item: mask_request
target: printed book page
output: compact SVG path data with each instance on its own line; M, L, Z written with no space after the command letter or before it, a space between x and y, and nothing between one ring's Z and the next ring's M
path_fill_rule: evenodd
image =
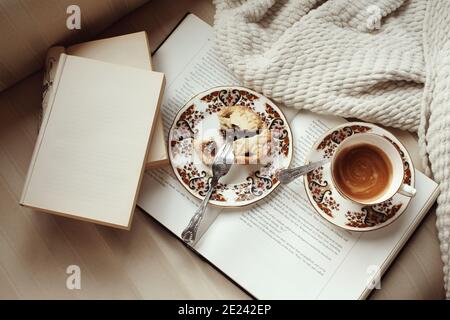
M420 190L407 209L397 221L379 230L366 233L362 232L351 232L335 227L317 214L308 200L302 178L286 186L281 185L269 196L247 209L223 210L196 246L197 250L213 264L257 298L264 299L356 299L365 297L376 278L380 276L397 251L403 244L434 202L437 184L416 170L416 185ZM331 116L321 116L305 111L300 111L291 122L295 154L292 166L303 164L305 157L316 140L322 133L344 122L344 119Z
M181 107L196 93L204 91L212 87L227 84L240 84L237 79L221 62L213 48L213 32L211 27L203 21L191 14L186 17L179 26L157 51L152 58L154 70L165 73L166 79L166 86L160 109L164 126L166 139L170 127L175 116ZM178 181L169 165L163 168L149 170L144 174L138 204L142 208L172 232L179 236L188 223L198 206L200 201L189 194ZM222 209L215 207L210 207L207 212L198 235L200 237ZM182 47L182 54L179 53Z
M287 186L281 186L264 200L244 209L223 209L209 207L203 224L202 237L194 248L204 257L256 298L269 299L314 299L318 298L347 299L364 298L370 290L366 288L379 273L374 272L374 266L380 267L377 271L384 270L431 205L436 184L416 170L417 184L426 191L412 201L409 209L394 224L379 231L366 234L348 232L333 226L316 213L307 198L302 178ZM217 85L240 84L220 61L212 45L213 32L211 27L193 15L188 15L180 25L153 56L154 69L166 73L167 84L164 98L161 106L166 134L177 112L194 94ZM186 226L200 202L188 193L175 177L170 166L161 169L148 171L144 177L138 205L178 237ZM282 108L291 125L294 141L294 158L292 166L302 164L314 141L325 131L347 120L332 116L321 116L308 112ZM183 47L183 56L179 52L179 47Z

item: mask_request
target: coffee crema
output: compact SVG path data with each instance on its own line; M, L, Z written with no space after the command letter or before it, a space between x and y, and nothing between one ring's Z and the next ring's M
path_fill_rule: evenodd
M379 148L373 145L367 144L359 144L342 149L337 156L333 165L333 174L335 182L341 191L350 198L356 201L369 202L382 196L391 183L393 172L392 165L386 154Z

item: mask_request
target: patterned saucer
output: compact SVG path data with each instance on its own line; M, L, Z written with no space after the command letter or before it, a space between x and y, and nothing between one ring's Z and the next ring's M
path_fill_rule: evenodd
M200 199L204 197L208 189L212 174L210 166L204 164L201 157L195 148L194 140L200 132L218 131L220 127L218 113L225 108L236 106L241 106L252 110L264 123L272 134L271 149L268 161L263 165L253 164L249 165L235 164L227 175L222 178L212 194L210 204L225 207L238 207L251 204L264 198L272 192L279 184L275 173L280 169L289 167L292 157L292 136L289 124L279 108L265 96L244 87L226 87L212 88L193 97L177 114L169 132L169 143L168 147L170 162L176 176L180 182L191 194Z
M352 231L372 231L383 227L391 223L395 220L405 211L412 198L397 193L391 198L384 202L371 206L359 205L341 196L334 187L331 181L331 174L329 169L330 163L309 173L304 176L306 192L313 206L320 215L330 222L342 228ZM404 183L409 185L414 186L414 170L412 161L405 147L401 144L399 140L389 132L375 125L362 122L350 122L337 127L324 134L314 145L311 152L307 158L307 162L311 162L332 157L338 145L347 138L353 135L368 132L380 135L390 141L398 150L403 160L404 166Z

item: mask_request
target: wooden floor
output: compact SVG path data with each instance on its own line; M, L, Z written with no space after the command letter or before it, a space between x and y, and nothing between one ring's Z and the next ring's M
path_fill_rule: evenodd
M21 193L37 133L42 74L37 73L0 94L0 299L45 299L56 298L61 299L84 298L93 299L110 298L114 299L143 298L233 299L250 298L242 290L184 246L150 217L137 208L131 232L110 228L36 212L18 205L18 200ZM421 226L382 281L382 289L374 294L374 298L443 298L442 273L433 212ZM194 13L209 23L213 23L214 7L207 0L163 1L151 0L148 4L124 18L99 37L111 36L143 30L148 30L152 49L156 47L188 11ZM81 290L68 290L66 286L68 265L78 265L81 269Z

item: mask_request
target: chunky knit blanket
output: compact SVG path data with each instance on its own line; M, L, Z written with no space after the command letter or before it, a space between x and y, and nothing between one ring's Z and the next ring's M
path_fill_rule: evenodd
M216 7L215 25L218 48L225 62L246 85L289 107L356 118L417 132L426 172L440 184L441 193L438 199L437 216L437 225L444 265L445 287L449 299L450 186L450 0L274 0L214 0Z

